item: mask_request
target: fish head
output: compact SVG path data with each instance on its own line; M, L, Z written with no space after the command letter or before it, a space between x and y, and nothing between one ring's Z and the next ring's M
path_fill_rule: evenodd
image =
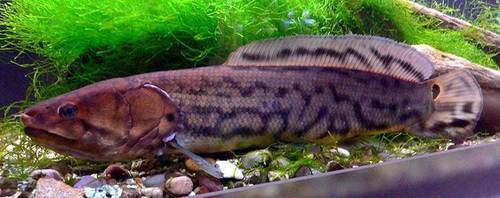
M25 126L25 132L34 142L63 154L68 154L79 158L97 161L119 161L142 157L153 156L163 145L161 138L172 134L176 128L177 118L177 108L170 98L166 97L164 93L146 86L141 82L130 82L124 79L113 79L106 81L100 82L36 104L26 110L22 116L22 121Z

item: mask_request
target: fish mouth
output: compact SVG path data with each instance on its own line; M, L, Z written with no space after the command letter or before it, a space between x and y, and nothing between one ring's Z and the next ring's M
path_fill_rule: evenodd
M85 152L71 148L71 147L67 145L74 145L76 142L73 140L51 133L46 130L41 129L32 127L25 127L24 130L26 135L30 137L33 141L40 145L45 146L61 154L69 154L76 157L84 159L92 159L96 157Z
M25 127L24 130L26 135L30 136L31 137L38 137L43 136L48 134L49 132L45 130L31 127Z

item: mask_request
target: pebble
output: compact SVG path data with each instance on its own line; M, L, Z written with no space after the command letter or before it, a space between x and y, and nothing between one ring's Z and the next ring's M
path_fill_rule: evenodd
M141 193L138 188L122 188L122 193L120 198L137 198L141 196Z
M52 169L57 170L60 174L64 176L72 171L69 164L70 164L69 160L61 160L47 166L46 169Z
M82 188L86 187L95 188L102 186L103 185L105 185L93 176L91 175L86 175L79 178L81 179L72 186L75 188Z
M414 155L417 153L415 151L408 149L404 148L399 151L403 154L408 155Z
M15 189L17 186L17 182L7 178L0 176L0 189Z
M327 171L329 172L339 170L344 169L340 164L334 161L329 161L327 164Z
M299 177L312 175L312 172L310 168L306 166L302 166L295 172L294 177Z
M268 177L267 173L263 172L259 171L261 170L255 169L257 170L253 170L250 174L246 176L246 183L254 184L258 184L267 182L268 181Z
M244 155L241 159L241 163L245 169L248 169L256 167L260 165L265 165L271 160L272 154L269 150L265 149L261 149L263 150L258 150L250 152Z
M105 185L102 186L97 188L90 188L88 187L84 188L84 191L85 197L100 198L118 198L120 197L122 193L122 189L117 186Z
M62 176L57 170L53 169L40 169L36 170L35 169L32 173L31 171L30 177L36 180L41 179L39 178L45 177L52 178L56 180L62 181L64 180Z
M200 188L207 188L205 189L209 192L214 192L223 190L224 186L221 181L213 177L209 176L200 175L200 176L198 179L199 184Z
M196 163L191 159L189 158L184 161L184 164L189 171L194 172L198 172L202 170L197 163ZM215 164L216 162L216 160L212 158L204 158L211 164Z
M82 189L77 189L70 186L61 181L51 178L45 177L38 179L36 186L36 191L33 197L37 198L62 197L83 197L84 193Z
M147 187L159 187L163 185L165 183L166 179L164 174L158 174L156 175L150 176L145 179L143 183L144 186Z
M338 148L331 149L330 151L337 154L342 155L346 157L350 157L350 152L348 150L341 147L336 147Z
M232 178L240 180L244 178L243 171L240 169L234 164L228 161L217 161L216 164L221 172L223 173L223 177L226 178Z
M131 175L129 171L122 166L124 165L118 164L110 164L104 171L104 175L109 178L115 179L117 181L122 181L126 179L131 177Z
M163 190L161 188L157 187L150 187L148 188L144 188L140 190L142 196L143 196L151 198L162 198L163 196Z
M23 192L29 193L33 191L34 188L35 190L36 185L36 181L31 178L28 178L27 181L20 181L17 185L17 189Z
M289 167L290 162L286 157L280 156L276 158L271 162L270 166L276 169L283 169L287 167L288 165Z
M185 176L180 176L178 177L170 178L165 184L166 189L171 193L177 196L181 196L188 195L193 189L193 183L189 177Z
M15 189L0 189L0 197L12 197L17 193Z
M201 186L197 187L194 191L195 194L203 194L208 193L210 192L206 186Z

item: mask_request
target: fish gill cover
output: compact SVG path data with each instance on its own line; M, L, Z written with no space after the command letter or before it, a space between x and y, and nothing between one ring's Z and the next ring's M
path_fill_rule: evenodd
M33 102L45 99L103 79L153 71L200 66L222 63L230 52L242 45L260 39L290 35L307 34L331 34L336 35L353 33L379 35L411 44L425 43L437 48L466 58L482 65L496 67L490 55L486 54L475 44L465 40L463 33L439 28L437 21L414 15L399 1L381 0L313 0L309 1L293 0L257 0L253 1L241 0L149 0L145 1L121 0L17 0L1 5L0 10L1 15L0 26L6 27L0 30L0 37L3 49L16 49L23 55L36 55L36 61L21 66L30 67L34 70L29 76L32 80L32 86L27 93L35 97L10 105L25 107ZM5 115L0 124L0 155L4 168L10 175L25 176L34 168L46 165L53 158L59 156L31 144L22 131L22 126L17 119ZM413 137L401 139L415 141Z

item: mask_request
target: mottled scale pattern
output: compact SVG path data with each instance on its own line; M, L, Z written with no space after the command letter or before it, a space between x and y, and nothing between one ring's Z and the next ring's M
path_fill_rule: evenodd
M292 66L263 67L253 66L230 67L226 66L219 66L185 70L171 71L167 73L150 74L144 77L166 90L177 104L180 112L180 123L177 130L177 142L195 152L215 152L269 144L277 140L292 142L313 142L332 143L341 139L363 134L371 134L388 130L398 130L413 123L430 114L432 110L432 95L428 86L373 73L336 68Z

